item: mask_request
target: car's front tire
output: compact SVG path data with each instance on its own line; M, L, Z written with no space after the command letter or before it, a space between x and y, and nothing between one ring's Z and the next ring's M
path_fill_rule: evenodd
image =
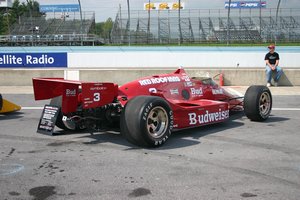
M246 115L250 120L255 121L263 121L267 119L270 115L272 108L272 96L270 91L268 87L264 86L257 86L253 85L255 86L250 86L247 90L244 99L244 111Z

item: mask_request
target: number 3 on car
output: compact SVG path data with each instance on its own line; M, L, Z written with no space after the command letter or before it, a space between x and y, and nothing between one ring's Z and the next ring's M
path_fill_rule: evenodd
M94 93L94 100L93 98L94 102L96 102L100 101L100 93Z

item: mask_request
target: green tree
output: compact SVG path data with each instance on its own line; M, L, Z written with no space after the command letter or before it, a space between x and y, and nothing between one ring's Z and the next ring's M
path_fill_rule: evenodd
M101 37L110 42L111 42L111 32L113 25L113 20L110 18L109 18L104 22L96 23L95 30L96 28L96 34L97 34Z
M23 16L30 17L32 14L32 17L38 17L42 15L43 14L39 12L39 4L37 1L31 0L27 0L27 1L22 3L21 4L19 0L14 0L12 7L13 8L8 9L4 8L1 8L0 13L0 34L8 34L9 32L9 28L12 24L17 23L18 23L21 16Z
M13 3L12 7L9 13L10 15L10 19L9 17L10 21L9 19L10 24L12 24L18 21L23 14L27 12L27 7L25 3L23 3L21 4L19 0L15 0Z
M25 6L27 10L27 14L31 15L30 14L30 12L32 12L32 16L35 17L40 17L42 13L39 12L39 3L37 1L31 0L27 0L27 4Z
M5 21L4 16L2 12L0 12L0 34L4 34L6 30L6 26L4 22Z

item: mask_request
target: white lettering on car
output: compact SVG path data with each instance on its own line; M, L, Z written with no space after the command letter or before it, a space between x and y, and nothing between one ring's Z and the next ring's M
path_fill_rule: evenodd
M202 88L197 89L195 88L190 88L191 92L191 94L195 96L199 96L203 95L203 93Z
M73 89L66 89L66 95L67 97L72 96L76 96L76 89L71 90Z
M149 88L149 93L157 93L157 89L155 88Z
M189 125L194 125L199 124L199 125L203 124L216 122L225 120L225 119L229 118L229 110L222 110L220 108L218 112L214 112L210 113L207 109L205 113L206 114L201 114L197 115L196 113L188 113L189 121Z
M180 82L180 78L176 76L171 76L173 77L160 77L148 79L139 80L138 82L139 82L141 86L151 85L154 84L165 83Z
M171 96L172 95L177 94L178 96L179 92L178 89L170 89Z
M221 88L217 89L212 89L212 92L214 95L223 94L223 89Z

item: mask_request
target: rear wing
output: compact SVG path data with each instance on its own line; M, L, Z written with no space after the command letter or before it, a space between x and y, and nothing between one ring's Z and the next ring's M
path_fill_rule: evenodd
M83 109L87 109L92 108L99 107L113 102L114 98L118 96L118 85L112 83L108 83L88 82L78 81L66 80L62 78L33 78L33 82L34 96L35 100L41 100L54 98L62 95L62 106L61 108L63 113L68 113L77 111L77 106L81 104Z

